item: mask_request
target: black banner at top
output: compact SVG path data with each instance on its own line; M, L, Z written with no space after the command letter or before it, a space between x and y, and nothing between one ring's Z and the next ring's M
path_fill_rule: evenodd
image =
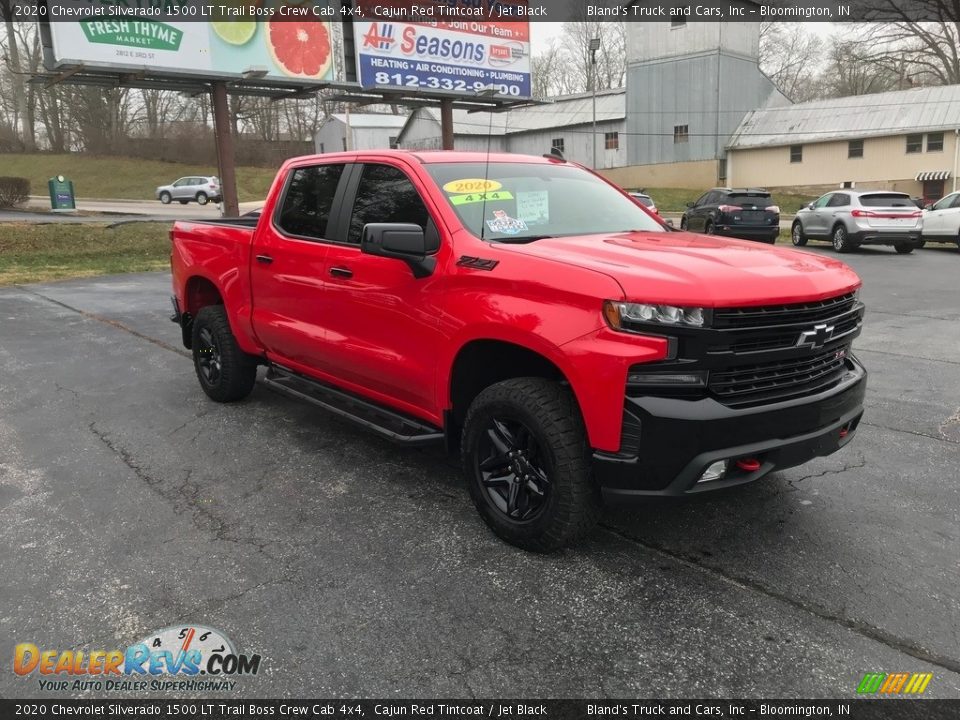
M490 720L595 720L605 718L624 720L655 718L688 718L726 720L745 718L771 720L806 718L831 718L843 720L939 720L960 717L960 700L930 700L899 698L860 700L745 700L727 699L681 700L585 700L453 699L439 700L379 699L290 699L224 700L207 698L183 700L79 700L46 698L35 700L0 700L0 718L11 719L49 720L55 718L115 718L134 717L218 720L226 718L297 718L335 720L394 720L398 718L428 718L432 720L474 720L481 717Z
M632 22L749 22L770 21L793 22L908 22L921 21L960 22L960 4L952 0L720 0L451 0L384 0L363 3L363 7L352 0L172 0L12 0L12 20L43 20L53 22L88 20L149 20L191 22L245 20L302 20L306 17L325 20L368 20L407 22L477 22L494 21L565 22L569 21ZM299 8L295 13L284 13L283 8Z

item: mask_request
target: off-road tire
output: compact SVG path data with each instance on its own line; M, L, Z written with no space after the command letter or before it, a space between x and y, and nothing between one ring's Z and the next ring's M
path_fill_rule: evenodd
M487 387L472 402L464 422L461 446L463 466L470 494L480 514L494 533L507 542L524 549L537 552L550 552L573 544L593 528L599 517L602 503L599 491L591 477L589 448L582 418L575 399L570 389L548 379L530 377L510 379ZM483 448L488 443L495 419L523 425L537 444L531 455L540 466L546 479L544 498L537 514L526 520L515 520L495 504L491 491L484 483L481 467Z
M198 312L192 324L192 348L195 370L202 389L213 400L224 403L238 401L248 396L255 385L257 369L257 360L240 349L230 328L225 309L222 305L211 305L203 308ZM208 365L216 358L216 372Z

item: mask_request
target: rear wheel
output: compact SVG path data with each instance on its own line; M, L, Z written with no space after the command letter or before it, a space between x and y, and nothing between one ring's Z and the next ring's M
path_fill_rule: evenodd
M238 346L230 328L225 309L222 305L211 305L203 308L198 312L193 322L192 333L192 350L196 373L204 392L212 399L218 402L232 402L245 398L252 390L256 381L257 363L255 358L243 352Z
M162 204L170 204L172 197L170 193L165 191L160 194L159 198Z
M852 251L855 247L853 243L850 239L846 227L842 224L837 224L834 229L831 237L833 246L836 252L841 253L847 253Z
M531 551L548 552L570 545L587 533L598 520L601 505L599 493L590 476L590 455L580 411L570 390L553 381L541 378L517 378L495 384L482 391L472 403L465 419L462 442L462 459L470 494L480 514L494 533L507 542Z
M802 224L797 220L793 225L791 231L791 239L793 246L800 247L806 246L808 239L803 230Z
M913 252L915 246L911 244L905 243L903 244L898 244L894 246L897 253L900 254L909 254Z
M208 197L206 193L202 192L198 192L196 196L196 200L199 205L206 205L208 201Z

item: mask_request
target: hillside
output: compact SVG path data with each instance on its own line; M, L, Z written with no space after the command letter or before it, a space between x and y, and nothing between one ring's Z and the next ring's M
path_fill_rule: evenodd
M47 180L59 173L72 180L78 198L97 198L153 200L156 186L170 183L184 175L216 175L218 170L212 166L193 165L118 157L99 157L80 154L0 154L0 176L16 176L29 178L31 185L31 195L47 195ZM239 198L240 202L259 200L264 198L276 173L272 168L238 167L236 171Z

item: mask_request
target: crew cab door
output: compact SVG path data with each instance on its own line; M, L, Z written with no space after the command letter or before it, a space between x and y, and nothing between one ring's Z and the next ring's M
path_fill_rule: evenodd
M345 190L348 166L342 163L306 165L292 169L272 216L262 215L254 236L250 266L252 297L252 320L254 332L272 360L282 363L291 361L309 368L324 369L325 319L330 313L324 298L327 253L336 222L331 222Z
M329 246L324 276L327 289L327 360L337 378L353 385L355 389L412 411L425 410L432 412L436 405L435 391L436 361L440 346L440 271L418 280L407 264L400 260L361 253L360 243L363 226L368 223L413 223L423 227L432 247L440 248L439 234L430 210L414 179L399 167L390 164L367 162L354 173L345 200L351 211L343 214L341 233L346 242Z

